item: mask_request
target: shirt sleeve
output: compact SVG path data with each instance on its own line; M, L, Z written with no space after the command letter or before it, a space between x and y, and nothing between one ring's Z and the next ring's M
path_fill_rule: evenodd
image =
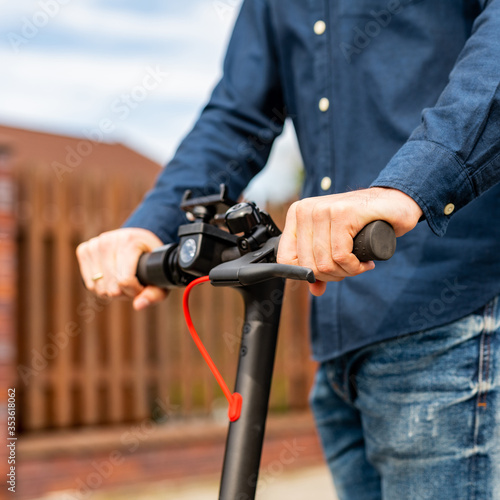
M217 193L221 183L227 184L230 198L236 199L254 175L262 169L267 161L273 141L282 131L286 113L279 78L276 51L267 3L263 0L245 0L235 25L225 58L223 76L192 130L182 142L173 158L160 174L154 187L125 223L123 227L139 227L152 230L165 244L176 240L178 226L185 222L185 217L178 207L185 190L189 189L197 196Z
M430 227L439 236L443 235L453 214L500 181L500 0L482 0L480 13L474 23L472 32L451 73L448 83L434 107L423 111L421 123L372 184L372 186L397 188L410 196L419 204Z

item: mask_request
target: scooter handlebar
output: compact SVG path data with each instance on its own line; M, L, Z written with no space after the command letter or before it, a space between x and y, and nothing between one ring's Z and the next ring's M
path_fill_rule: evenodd
M252 262L249 255L249 259L243 258L237 265L236 261L226 262L215 267L209 273L212 284L218 286L237 284L244 286L254 284L275 277L307 281L314 284L315 279L312 270L304 267L272 263ZM150 284L162 287L168 287L174 284L183 286L190 281L189 277L177 269L177 245L167 245L150 253L142 255L139 260L137 271L137 276L140 282L145 285ZM392 226L386 222L379 220L371 223L364 227L354 239L353 244L353 252L360 261L387 260L394 254L396 246L396 238ZM269 246L274 247L274 254L276 256L280 237L275 237L266 242L266 247L272 252Z

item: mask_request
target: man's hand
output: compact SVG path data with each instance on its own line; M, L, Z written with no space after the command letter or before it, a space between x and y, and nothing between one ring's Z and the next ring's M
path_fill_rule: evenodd
M165 290L151 286L143 287L136 278L136 271L138 260L142 253L149 252L164 244L153 232L138 228L123 228L112 231L106 232L79 245L76 252L82 276L86 287L100 297L126 297L133 298L133 307L137 310L141 310L149 305L163 300L167 294Z
M281 237L277 259L278 263L304 266L312 269L318 281L309 285L311 293L322 296L326 289L326 281L340 281L349 276L354 276L373 269L376 265L372 262L361 263L352 253L353 239L365 225L376 220L384 220L392 225L397 236L401 236L415 227L423 212L413 199L399 190L386 188L371 188L352 192L305 199L292 204L287 214L285 228Z

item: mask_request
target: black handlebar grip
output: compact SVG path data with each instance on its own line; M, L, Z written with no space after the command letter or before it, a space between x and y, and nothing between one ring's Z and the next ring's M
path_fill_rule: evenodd
M150 253L143 253L139 258L136 272L136 276L141 285L146 286L148 285L148 269L147 267Z
M354 255L361 261L365 262L374 260L379 261L389 260L394 254L396 247L396 238L394 230L391 225L384 221L379 220L370 223L363 228L354 239L353 250Z
M176 285L173 281L174 277L169 268L169 259L171 255L177 248L177 243L165 245L157 248L151 252L142 254L139 258L136 272L136 276L139 282L145 286L150 285L157 286L161 288L168 288Z

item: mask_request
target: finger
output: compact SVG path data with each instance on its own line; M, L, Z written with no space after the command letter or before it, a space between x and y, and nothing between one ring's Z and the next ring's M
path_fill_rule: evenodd
M98 238L92 238L86 243L87 253L86 251L88 273L91 284L89 288L95 294L102 297L107 297L107 295L103 283L104 276L99 257L99 245ZM103 277L99 279L94 279L102 273Z
M337 224L332 220L331 231L332 259L342 269L346 276L354 276L373 269L375 266L373 262L369 262L361 263L352 252L353 248L353 238L351 234L344 229L341 229L340 224Z
M121 290L118 284L118 280L116 266L116 254L120 247L119 242L116 238L108 238L105 233L99 237L99 252L97 256L99 261L99 265L102 273L103 273L102 286L106 295L110 297L119 297L123 295Z
M278 249L277 262L281 264L290 264L295 265L298 263L297 250L297 240L296 229L297 225L296 218L296 211L297 203L293 203L290 207L287 213L285 227L281 236Z
M134 298L133 305L134 309L138 311L143 309L155 303L157 303L165 299L168 293L167 291L159 288L151 286L147 286Z
M331 242L331 217L329 207L318 205L314 208L312 220L313 225L312 240L312 251L315 264L317 271L316 278L321 281L341 281L346 275L343 269L334 262L332 257ZM310 290L322 290L320 294L324 292L323 286L315 286Z
M80 268L82 278L84 282L85 286L89 291L93 291L95 283L92 279L91 262L88 253L88 243L82 243L77 247L76 254L77 258Z
M318 280L314 283L309 283L309 289L311 294L316 296L320 296L324 294L326 290L327 284L328 283ZM335 281L340 281L344 278L340 278Z
M303 204L297 207L296 216L296 245L297 249L298 265L312 269L316 277L319 277L319 272L316 266L313 250L313 230L312 209L307 204Z
M137 265L139 258L145 250L136 246L131 247L129 246L121 249L117 249L116 254L116 275L118 285L123 294L132 298L139 294L144 288L139 282L136 276L137 269Z

